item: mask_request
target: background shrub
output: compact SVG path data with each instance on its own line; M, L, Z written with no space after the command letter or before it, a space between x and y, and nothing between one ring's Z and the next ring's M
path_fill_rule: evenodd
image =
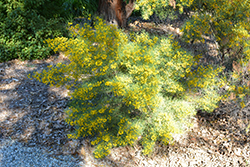
M99 17L94 25L94 30L89 24L82 27L78 25L72 28L71 38L56 38L47 40L49 46L55 51L63 51L71 61L70 65L58 64L54 67L50 66L41 73L36 73L32 76L38 79L45 83L58 86L65 85L69 90L73 85L75 89L71 94L72 100L70 104L70 108L66 112L68 116L66 120L70 125L74 126L76 131L69 135L70 138L75 138L88 136L92 136L91 144L97 145L94 153L96 158L102 158L109 154L111 148L119 146L132 145L138 141L144 146L143 154L150 154L153 149L156 141L160 141L166 144L173 141L172 134L184 132L185 128L191 125L190 118L195 115L197 109L201 108L207 111L212 111L220 99L217 91L224 83L218 78L220 69L215 69L208 67L197 67L197 61L199 61L199 56L195 57L180 48L179 44L171 39L152 37L145 33L127 35L113 26L107 26ZM203 79L199 82L194 82L199 78ZM206 99L202 100L205 95ZM71 84L73 80L75 84ZM78 32L74 31L76 28Z
M64 9L62 7L63 1L59 0L54 1L46 0L33 1L31 0L4 0L0 2L0 8L1 12L0 19L0 62L6 61L17 58L24 60L27 59L40 59L44 58L50 54L53 51L45 45L44 46L43 40L52 37L62 36L68 34L63 23L63 17L67 17L64 13Z
M221 0L217 1L213 0L208 0L198 1L194 0L192 6L195 12L190 21L187 21L183 28L184 36L187 42L194 41L194 42L198 40L204 42L204 35L214 36L219 45L219 49L224 59L224 56L231 56L239 58L243 57L243 51L247 44L248 45L247 41L249 41L250 37L250 26L249 22L250 10L250 3L246 0L235 0L231 1Z
M162 19L167 18L165 17L170 16L170 18L176 18L176 14L178 14L174 11L178 11L181 15L183 12L188 13L190 9L191 10L190 6L193 4L193 0L137 0L136 3L135 10L140 10L143 18L145 19L149 19L149 17L155 13L156 14Z
M205 42L204 36L214 37L217 42L219 47L218 50L220 54L222 59L220 65L225 65L225 73L227 80L227 95L225 95L226 98L230 97L230 100L234 100L238 102L243 108L245 105L245 103L248 99L247 95L249 94L249 73L250 47L249 43L250 37L250 25L249 21L250 11L250 3L246 0L235 0L231 1L221 0L220 1L210 0L197 1L195 0L191 6L195 12L189 21L186 22L182 29L184 33L183 38L188 42Z

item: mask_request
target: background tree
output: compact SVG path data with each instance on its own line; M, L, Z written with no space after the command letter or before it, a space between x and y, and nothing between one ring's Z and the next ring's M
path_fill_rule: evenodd
M117 24L120 27L125 27L127 22L127 18L131 15L134 9L135 4L135 0L129 0L129 2L128 3L122 0L99 0L98 9L99 14L103 16L106 21Z

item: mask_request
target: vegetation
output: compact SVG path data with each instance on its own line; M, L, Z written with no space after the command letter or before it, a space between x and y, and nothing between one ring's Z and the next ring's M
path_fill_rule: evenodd
M199 42L197 41L205 42L204 36L207 35L214 36L219 45L219 49L223 57L226 56L233 56L238 58L243 57L250 57L243 52L248 48L249 50L250 26L249 22L250 14L250 4L248 0L231 0L233 1L221 0L218 1L214 0L201 0L203 1L195 0L180 0L182 1L177 0L176 2L171 0L167 1L163 0L139 0L137 2L136 9L142 10L142 16L146 19L155 12L156 13L162 13L159 11L168 11L161 8L166 8L170 10L169 5L173 10L177 10L182 14L185 8L187 13L193 12L193 13L183 27L182 30L184 33L183 37L186 42Z
M243 107L250 92L250 47L249 38L250 26L249 22L250 10L249 1L245 0L205 0L199 1L191 0L137 0L135 9L142 12L142 16L146 19L154 13L163 16L167 13L183 12L190 13L189 18L182 27L183 34L182 39L187 43L206 42L206 36L214 37L218 44L218 50L221 54L222 62L216 66L212 65L204 65L199 62L201 55L193 55L182 49L178 43L171 38L163 38L150 35L144 32L127 34L111 25L106 25L101 19L97 18L92 28L88 23L82 27L78 25L69 27L69 34L64 23L76 16L85 16L97 10L97 1L79 0L41 0L37 1L27 0L2 0L0 4L0 62L18 58L23 60L28 59L42 59L49 55L52 51L56 52L60 51L65 53L71 61L70 65L58 64L54 67L50 66L41 73L35 73L33 77L44 83L58 86L65 85L68 89L75 88L71 94L72 100L69 108L66 112L68 116L66 121L77 130L68 136L74 138L92 136L91 144L96 145L95 158L102 158L109 154L110 149L114 147L130 145L140 142L144 148L143 152L146 156L152 152L155 143L159 141L165 144L173 142L172 135L176 133L181 133L192 124L190 117L195 116L197 109L212 112L221 100L227 100L229 96Z
M68 31L67 33L65 21L72 19L77 16L86 15L90 13L94 13L98 5L92 1L91 2L86 0L79 1L61 0L41 0L37 1L29 0L4 0L0 2L0 27L1 25L0 34L0 62L2 62L18 58L19 59L24 60L41 59L45 58L53 52L48 46L43 43L44 39L51 38L62 36L67 36Z
M235 96L234 100L239 102L243 108L247 99L246 96L250 91L249 86L250 80L249 75L250 69L249 65L250 55L250 47L249 43L250 37L250 25L249 21L250 11L250 5L249 1L243 0L236 0L230 1L222 0L218 1L212 0L197 1L195 0L191 6L195 13L190 20L186 22L182 29L184 33L183 38L188 42L195 42L200 41L204 43L205 41L204 37L207 36L213 37L217 42L219 47L218 50L222 58L221 65L226 66L228 93L226 97L233 95Z
M84 17L88 17L89 14L94 15L97 10L98 4L98 0L63 0L63 5L65 12L66 10L68 14L67 18L71 20L75 18L76 17L82 16Z
M243 48L249 47L247 41L249 40L250 34L249 35L250 29L249 19L250 13L250 3L244 0L236 1L231 1L229 2L225 0L216 1L214 0L206 0L202 1L193 1L192 7L196 12L189 21L188 20L183 28L184 35L187 41L194 40L196 41L199 40L203 42L205 41L203 35L209 35L214 36L219 45L219 49L223 56L230 56L241 57L243 52Z
M224 0L184 0L169 1L161 0L138 0L136 8L142 10L142 16L146 19L155 12L166 16L172 10L176 10L182 13L184 12L189 15L189 19L186 21L181 30L183 33L182 40L188 43L206 42L206 37L208 36L216 40L221 59L220 66L225 67L225 76L227 81L226 86L227 92L224 98L225 99L232 95L235 97L234 100L240 103L243 108L247 99L247 95L250 91L249 63L250 57L250 21L249 23L250 15L250 4L248 0L234 0L230 1Z
M24 60L27 59L40 59L44 58L50 54L52 50L43 44L43 40L50 37L54 37L61 36L66 33L65 28L62 27L62 19L59 14L62 13L62 9L56 6L60 6L61 1L49 1L45 0L35 1L29 0L25 1L21 0L12 0L10 1L4 0L0 2L0 8L1 12L0 19L0 23L1 27L0 32L0 62L11 60L17 58Z
M72 101L70 104L70 109L66 111L68 116L66 120L70 125L75 126L76 132L69 135L69 137L74 138L89 136L93 136L92 144L97 146L94 153L96 158L102 158L107 155L112 147L131 145L135 144L139 140L144 147L143 154L149 154L153 149L156 141L161 141L165 144L172 142L172 133L182 133L185 128L191 125L190 118L195 115L197 109L203 109L209 112L213 111L220 99L220 95L217 92L224 82L218 78L218 74L223 70L220 68L197 66L197 61L199 61L199 56L194 56L181 49L179 45L171 39L164 38L152 37L145 33L127 35L113 26L106 25L101 19L98 19L93 28L87 24L83 27L71 27L71 38L58 38L46 40L51 48L55 51L59 50L65 52L71 62L69 65L59 64L55 67L49 66L48 70L33 75L33 77L38 79L45 83L58 86L65 84L69 90L73 85L76 88L71 95ZM81 84L77 84L79 80L82 80ZM86 74L88 77L83 80ZM74 84L70 84L72 79Z

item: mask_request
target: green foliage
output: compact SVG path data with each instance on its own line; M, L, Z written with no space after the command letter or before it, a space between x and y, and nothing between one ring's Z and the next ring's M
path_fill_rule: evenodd
M72 19L80 16L88 17L89 14L94 15L97 10L98 4L98 0L64 0L63 6L65 10L66 11L67 11L69 15L67 16Z
M72 33L72 38L56 38L47 40L49 46L55 51L63 51L71 61L70 65L58 64L54 67L50 66L41 73L35 73L33 77L47 84L59 86L64 84L69 89L74 86L75 90L70 94L72 98L69 109L66 112L68 116L66 120L70 125L75 127L76 131L68 136L71 138L90 136L94 137L90 144L97 145L94 153L96 158L102 158L109 154L111 148L119 146L133 145L139 140L144 147L143 154L149 154L153 149L156 141L161 141L165 144L173 141L172 134L179 133L183 133L185 128L191 125L190 118L195 115L197 109L201 107L205 110L210 111L215 107L220 98L216 92L223 84L218 78L219 69L205 68L197 67L197 62L200 57L195 57L180 48L179 44L171 39L152 37L145 33L127 35L112 25L107 26L99 17L94 25L94 29L88 25L71 27ZM199 78L203 79L199 82L194 82ZM203 96L207 96L205 100L201 100Z
M0 27L1 25L0 34L0 62L6 61L17 58L24 60L25 59L40 59L44 58L50 54L52 50L45 45L44 46L43 40L50 37L57 36L61 36L67 33L65 29L62 25L62 19L59 14L63 11L55 6L62 4L60 0L56 1L42 0L37 1L27 0L13 0L9 1L5 0L0 3L1 16L0 14Z
M97 5L97 1L92 1L84 0L80 1L64 0L39 0L35 1L31 0L4 0L0 2L0 27L1 25L0 34L0 62L6 61L18 58L22 60L29 59L42 59L46 57L52 53L52 51L47 45L43 43L43 40L48 38L62 36L67 36L67 31L65 27L65 21L71 19L76 16L80 16L95 12L96 11Z
M141 10L142 14L141 12L143 18L145 19L149 19L149 16L153 15L154 12L160 13L160 16L164 15L160 12L162 8L167 7L168 5L168 1L156 0L139 0L137 1L136 2L135 10ZM160 10L157 9L161 8L160 9Z
M159 18L164 18L169 15L173 17L174 17L174 11L176 10L180 12L180 13L184 13L183 12L184 7L190 7L192 4L194 0L137 0L136 3L135 9L137 10L141 10L142 14L142 17L145 19L149 19L149 15L150 16L154 13L161 17Z

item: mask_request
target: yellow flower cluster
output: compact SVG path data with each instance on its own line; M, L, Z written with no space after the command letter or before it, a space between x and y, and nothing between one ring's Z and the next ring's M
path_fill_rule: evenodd
M161 75L162 79L164 82L164 88L166 92L171 93L176 93L185 91L185 89L179 79L184 77L190 70L192 65L193 65L195 60L193 56L190 54L180 49L180 45L176 42L170 43L166 40L162 40L161 42L160 53L161 55L165 55L165 56L161 61L165 67L160 70L161 71L160 73L165 75ZM170 51L173 54L169 54Z
M188 81L188 86L190 87L205 88L209 87L216 86L220 87L224 85L224 81L220 81L216 80L216 78L221 71L222 73L223 67L221 67L214 69L214 67L210 65L206 67L203 66L199 66L197 69L197 70L187 73Z
M202 109L206 111L211 112L216 108L218 103L222 98L224 96L222 96L218 93L219 89L226 85L227 81L226 78L219 77L221 72L223 71L223 67L214 68L213 66L209 65L207 66L201 66L197 67L197 69L193 71L191 71L186 75L187 79L187 84L189 89L198 91L201 93L196 93L194 94L190 93L191 99L190 97L190 101L192 101L196 103L197 104L196 108Z
M197 10L196 14L191 17L193 18L186 22L181 31L184 32L184 38L187 42L194 41L194 42L198 41L205 42L201 35L214 35L216 39L219 44L221 50L223 53L223 49L229 48L233 48L236 52L245 44L247 40L250 36L249 32L250 30L249 18L250 14L250 4L245 0L234 0L230 1L224 0L205 0L207 1L202 1L202 5L200 2L194 2L193 6ZM240 5L244 3L246 5Z

